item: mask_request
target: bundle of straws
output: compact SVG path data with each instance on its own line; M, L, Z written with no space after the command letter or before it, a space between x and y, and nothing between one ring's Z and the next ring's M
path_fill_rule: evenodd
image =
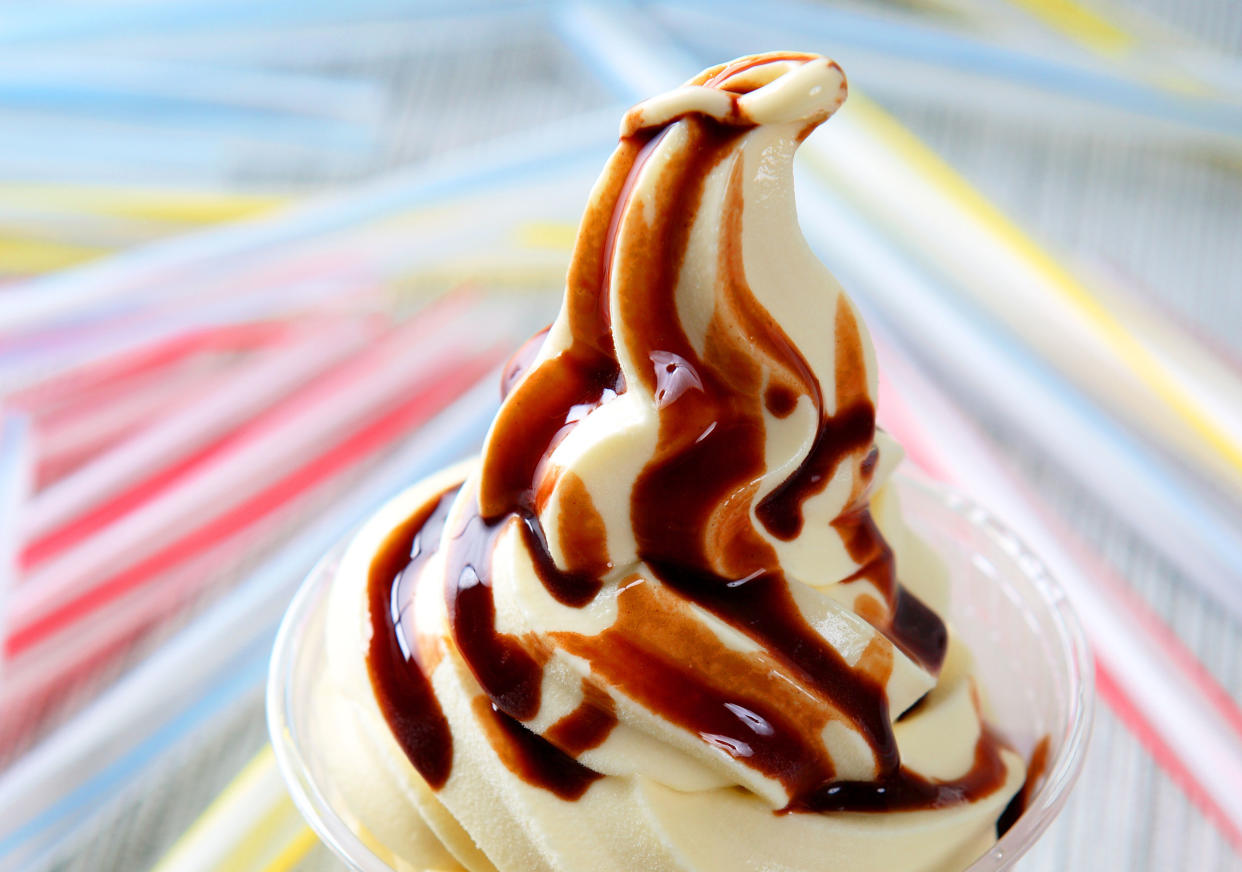
M0 869L35 868L214 724L256 705L276 624L293 590L318 557L390 493L476 446L496 404L495 367L553 309L575 216L624 106L761 41L846 54L855 79L874 83L877 98L916 79L930 98L953 101L966 77L1002 110L1021 95L1025 122L1069 124L1089 113L1116 129L1236 157L1242 142L1242 109L1227 97L1239 70L1164 44L1165 75L1152 76L1146 34L1025 0L1048 31L1042 41L1005 44L1011 30L967 2L959 4L990 37L891 16L779 2L757 23L736 3L549 3L506 15L553 31L617 105L311 198L304 191L362 173L383 118L384 96L366 81L265 70L246 61L341 43L341 26L379 41L402 16L464 28L493 13L377 0L348 12L331 4L276 4L260 14L205 4L129 5L76 31L33 9L0 24L0 43L49 37L75 49L73 64L33 50L4 52L0 93L19 93L32 79L60 110L89 98L116 140L61 154L5 141L0 173L21 170L37 180L0 191L0 218L20 219L24 235L0 242L0 305L0 761ZM1063 267L857 88L827 140L809 140L799 202L808 238L864 308L881 356L881 416L921 470L975 495L1019 531L1072 595L1096 651L1102 697L1242 852L1242 711L1102 556L1065 526L967 412L961 398L1031 439L1224 609L1242 619L1242 365L1097 276L1088 284ZM292 869L317 843L292 809L266 749L244 769L160 861L159 872ZM240 192L228 166L312 156L324 179ZM103 184L129 145L111 121L158 116L142 137L154 163L140 188ZM229 61L232 78L198 75L183 59ZM152 55L118 60L144 27ZM68 123L45 111L39 123L59 132Z

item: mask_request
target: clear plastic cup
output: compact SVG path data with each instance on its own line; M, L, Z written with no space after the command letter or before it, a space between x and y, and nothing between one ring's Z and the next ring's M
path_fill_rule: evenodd
M1065 802L1082 765L1093 717L1094 685L1093 665L1080 626L1064 592L1012 532L974 502L948 489L905 476L895 478L908 523L934 547L947 563L952 581L950 620L975 655L977 674L990 706L993 723L1027 759L1041 738L1048 737L1047 765L1021 816L994 846L962 872L995 872L1010 869L1046 829ZM293 799L319 837L353 869L362 872L403 872L412 868L398 861L400 850L364 836L342 790L333 783L323 750L347 738L319 733L326 730L313 689L325 670L323 632L327 595L344 543L333 549L308 576L286 614L275 645L268 684L267 707L270 732L279 766Z

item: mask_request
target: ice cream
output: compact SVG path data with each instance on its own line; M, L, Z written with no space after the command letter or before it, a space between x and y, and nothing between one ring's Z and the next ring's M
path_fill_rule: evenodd
M799 143L842 104L847 88L839 66L817 55L782 53L743 58L632 108L582 218L560 315L519 353L505 374L505 396L479 459L412 487L371 519L347 548L330 593L323 717L340 721L333 768L367 838L395 848L387 859L399 868L583 872L627 870L961 870L995 838L995 821L1023 781L1023 765L987 724L968 656L944 621L948 581L936 556L907 530L888 480L901 451L874 423L875 364L868 336L851 302L800 236L793 197L792 158Z

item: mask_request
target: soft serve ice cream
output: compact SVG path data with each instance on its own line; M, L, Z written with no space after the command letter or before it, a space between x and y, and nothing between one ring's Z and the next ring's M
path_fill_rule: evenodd
M875 366L870 342L851 302L800 236L792 192L792 158L799 143L842 104L847 89L839 66L820 56L784 53L743 58L633 108L583 216L559 318L517 356L505 376L505 397L479 459L419 484L380 511L348 546L331 591L324 717L340 719L333 766L366 838L389 846L398 868L587 872L599 870L946 870L963 868L995 839L995 821L1024 779L1023 765L985 723L968 655L945 624L947 578L936 556L907 530L887 479L901 452L874 424Z

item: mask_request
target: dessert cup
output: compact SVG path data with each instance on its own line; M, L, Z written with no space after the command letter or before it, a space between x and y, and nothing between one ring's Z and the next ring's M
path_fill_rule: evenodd
M894 477L907 522L946 562L951 580L949 620L975 657L977 677L988 703L989 720L1028 761L1041 738L1048 737L1046 764L1017 821L984 855L975 860L965 872L993 872L1012 868L1042 834L1065 803L1083 762L1093 715L1093 665L1080 626L1063 590L1011 531L971 500L949 489L905 475ZM316 693L318 678L325 673L323 634L327 596L345 542L334 547L309 574L284 617L274 648L267 690L269 731L281 772L294 801L315 832L350 868L364 872L420 870L370 835L331 776L323 749L336 742L363 741L325 729L341 719L322 716L332 701Z

